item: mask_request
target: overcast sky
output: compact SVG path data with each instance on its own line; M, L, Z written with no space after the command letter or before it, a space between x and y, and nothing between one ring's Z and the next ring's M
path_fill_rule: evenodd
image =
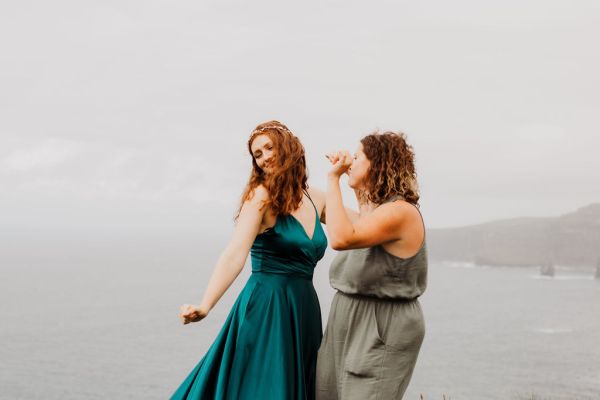
M279 119L299 136L306 148L312 185L324 188L327 166L324 153L339 148L355 149L359 139L375 129L404 131L415 148L422 195L422 209L429 227L466 225L505 217L559 215L600 200L600 46L600 4L597 0L439 1L299 1L78 1L1 1L0 12L0 220L9 229L197 229L228 229L250 168L245 141L255 125L269 119Z

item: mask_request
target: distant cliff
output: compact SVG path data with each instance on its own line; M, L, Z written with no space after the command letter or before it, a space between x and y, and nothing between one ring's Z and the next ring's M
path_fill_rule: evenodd
M430 259L434 260L474 262L478 264L520 266L549 264L580 266L588 265L593 266L597 265L600 259L600 202L580 208L575 212L556 217L538 218L519 218L490 222L478 225L457 228L433 229L428 231L428 247Z

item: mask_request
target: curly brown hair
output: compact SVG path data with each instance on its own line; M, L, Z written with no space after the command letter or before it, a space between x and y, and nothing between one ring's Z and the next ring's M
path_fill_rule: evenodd
M236 220L244 202L253 197L255 188L262 184L269 192L269 198L262 207L268 207L277 215L286 215L297 209L302 201L303 193L308 187L305 154L304 148L300 141L285 125L278 121L272 120L260 124L253 130L248 141L248 150L252 158L252 168L249 180L244 190L236 216ZM274 167L272 172L267 174L259 167L252 153L251 145L255 138L261 135L267 135L273 143L273 158L272 163Z
M419 197L417 178L414 159L415 155L412 146L407 143L405 133L388 132L381 133L375 132L366 136L360 141L363 147L363 151L370 163L364 185L364 195L365 199L376 204L382 204L396 197L418 206Z

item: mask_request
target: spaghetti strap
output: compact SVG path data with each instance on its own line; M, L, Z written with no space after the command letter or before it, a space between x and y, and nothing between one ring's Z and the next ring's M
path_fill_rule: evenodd
M313 205L313 207L314 207L318 217L319 214L318 210L315 204L312 199L308 193L308 191L307 190L303 190L304 193L309 199Z
M233 306L220 332L206 354L174 393L170 400L256 400L278 400L282 399L315 400L315 375L317 355L322 336L322 323L317 294L312 283L314 268L327 249L327 238L318 220L310 238L302 225L293 215L279 214L274 229L263 235L257 235L250 250L252 273Z

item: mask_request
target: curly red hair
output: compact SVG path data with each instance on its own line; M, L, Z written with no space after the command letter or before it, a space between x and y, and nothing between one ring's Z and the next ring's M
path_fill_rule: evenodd
M375 132L366 136L360 141L365 155L370 162L370 166L365 181L364 195L367 200L377 204L381 204L394 198L398 197L412 204L417 205L420 197L418 189L417 176L415 166L415 156L413 147L408 144L404 133L388 132L381 133Z
M300 141L285 125L278 121L272 120L258 125L251 134L247 144L249 153L252 157L252 168L249 180L243 193L237 215L245 201L252 198L254 191L259 185L263 185L269 193L269 199L262 205L271 209L275 215L286 215L297 209L302 201L303 193L308 187L305 154L304 148ZM261 135L267 135L272 141L274 154L272 163L274 167L272 173L266 174L257 164L252 153L251 145L255 138Z

